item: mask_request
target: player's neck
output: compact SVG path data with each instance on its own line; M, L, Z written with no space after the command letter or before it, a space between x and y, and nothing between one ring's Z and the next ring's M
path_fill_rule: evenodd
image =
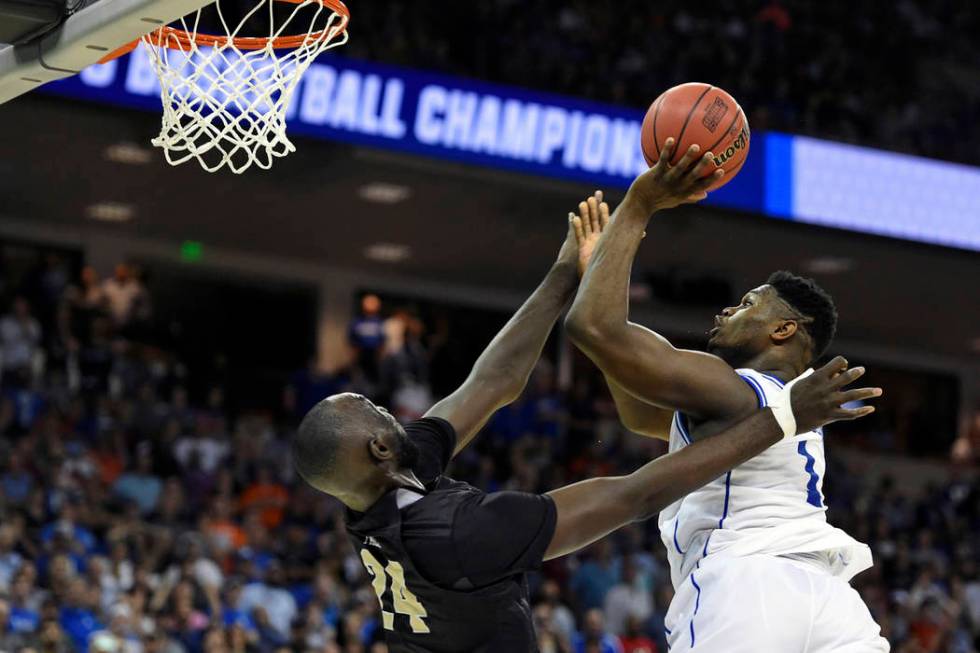
M411 469L399 469L375 476L360 486L357 492L344 496L337 496L343 503L356 512L366 512L386 494L400 488L405 488L419 492L425 492L425 488Z
M768 350L759 354L745 362L741 367L747 368L771 375L784 381L788 381L793 379L800 375L805 369L805 365L797 361L791 361L772 350Z

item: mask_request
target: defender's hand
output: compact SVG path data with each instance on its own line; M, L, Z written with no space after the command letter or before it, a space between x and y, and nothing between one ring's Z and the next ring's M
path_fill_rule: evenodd
M881 388L864 388L844 390L844 387L852 383L862 376L866 370L862 367L847 369L848 363L843 357L838 356L812 374L798 381L792 388L790 399L797 426L797 433L807 432L829 423L844 420L852 420L871 414L875 410L873 406L867 406L851 409L841 407L847 403L875 398L882 395Z
M572 223L578 246L578 272L580 279L584 274L592 254L602 233L609 221L609 205L603 201L603 193L600 189L595 194L579 204L579 215L569 212L569 219Z
M725 174L725 171L717 166L710 151L699 157L700 147L696 144L690 146L677 165L671 166L669 162L673 156L676 144L675 138L668 138L655 165L635 179L629 191L630 195L642 203L651 212L702 200L707 197L707 189Z

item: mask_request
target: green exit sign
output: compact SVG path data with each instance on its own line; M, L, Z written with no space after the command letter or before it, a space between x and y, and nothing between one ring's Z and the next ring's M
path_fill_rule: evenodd
M200 261L203 257L203 244L199 241L193 241L189 240L183 242L180 247L180 253L181 259L187 262L195 262Z

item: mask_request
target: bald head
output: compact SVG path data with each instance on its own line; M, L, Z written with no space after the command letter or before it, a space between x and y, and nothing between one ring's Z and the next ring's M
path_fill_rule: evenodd
M326 398L311 409L302 421L292 443L293 461L298 472L311 486L349 502L348 498L366 491L373 491L382 478L388 476L402 468L411 468L417 456L417 449L391 414L360 395L348 392Z

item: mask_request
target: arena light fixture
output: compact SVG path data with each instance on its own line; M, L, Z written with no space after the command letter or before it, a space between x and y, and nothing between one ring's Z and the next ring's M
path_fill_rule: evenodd
M368 246L364 251L364 256L371 260L388 263L399 263L408 259L411 255L411 249L408 245L393 243L379 242Z
M119 142L106 147L103 153L104 158L110 161L130 165L145 165L151 162L153 154L150 149L131 142Z
M360 187L357 192L359 197L366 201L382 204L396 204L406 200L412 195L412 191L409 187L402 185L383 182L371 182Z
M109 201L105 201L89 205L85 210L85 215L90 219L104 222L117 223L127 223L132 221L135 216L135 207L131 204Z
M829 256L823 256L810 259L804 262L803 267L809 272L815 274L829 275L840 274L853 270L855 266L855 262L852 258Z

